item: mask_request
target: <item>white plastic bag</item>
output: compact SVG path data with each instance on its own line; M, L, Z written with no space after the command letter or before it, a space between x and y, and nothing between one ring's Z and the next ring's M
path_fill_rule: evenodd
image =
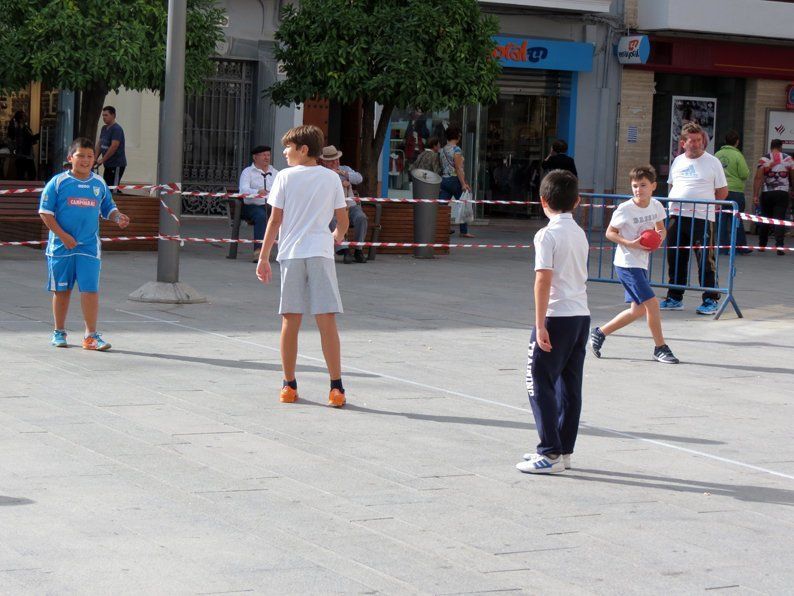
M474 214L472 201L473 199L471 191L464 191L461 195L460 199L452 201L451 212L452 223L457 224L474 222Z

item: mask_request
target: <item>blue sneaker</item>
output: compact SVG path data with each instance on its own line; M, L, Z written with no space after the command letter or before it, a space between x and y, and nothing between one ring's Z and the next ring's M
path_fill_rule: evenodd
M718 301L710 298L706 298L700 306L696 308L696 313L702 315L711 315L715 314L718 310Z
M105 351L111 349L111 344L102 339L100 333L94 331L94 333L83 339L82 348L88 350Z
M63 348L68 347L67 339L67 334L65 330L54 330L51 341L51 344L56 347Z
M673 298L668 297L660 303L660 310L683 310L684 306L682 300L677 300Z

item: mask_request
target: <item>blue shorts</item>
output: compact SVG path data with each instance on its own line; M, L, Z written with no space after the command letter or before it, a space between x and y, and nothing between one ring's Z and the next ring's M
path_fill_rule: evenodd
M79 287L80 292L98 292L101 266L101 260L92 256L77 255L58 257L47 256L48 280L46 289L50 291L63 291L72 290L76 280Z
M615 266L615 270L618 278L625 290L625 302L634 302L640 304L656 296L650 284L647 270L643 268L626 268Z

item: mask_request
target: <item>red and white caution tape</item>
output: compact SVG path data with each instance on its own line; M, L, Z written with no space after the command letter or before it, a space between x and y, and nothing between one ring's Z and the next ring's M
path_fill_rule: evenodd
M165 188L172 188L168 185L162 185L162 186L146 184L141 184L137 185L128 185L110 186L109 189L114 190L141 190ZM27 194L43 192L44 188L42 186L37 188L0 189L0 195Z
M181 224L180 220L174 211L167 205L163 199L159 199L162 206L173 219L179 224Z
M534 244L468 243L409 243L387 242L345 242L337 246L341 248L347 247L362 248L374 247L379 248L437 248L441 249L454 248L507 249L534 249ZM254 244L253 240L245 239L188 237L163 235L156 236L122 236L110 238L106 237L101 238L102 243L153 240L160 240L180 242L235 244ZM33 240L29 241L0 241L0 246L25 246L46 244L48 240ZM737 246L736 249L746 249L771 251L775 250L794 251L794 247L786 248L777 248L754 246ZM597 246L591 246L589 250L614 250L614 245ZM715 245L704 247L712 249L729 249L730 245L720 246ZM683 249L704 248L698 247L682 246L680 247L666 247Z
M121 185L109 188L116 190L158 190L160 195L178 195L192 197L215 198L233 198L237 199L262 197L258 194L194 191L181 190L177 184L173 183L158 185ZM459 202L453 199L424 199L402 198L358 197L354 199L359 202L383 203L430 204L445 204ZM794 221L772 218L728 210L724 210L723 213L736 215L744 220L765 224L789 227L794 227ZM474 204L513 205L540 205L539 201L497 200L472 200L467 202ZM0 195L28 194L42 192L44 188L20 188L16 189L0 189ZM611 204L585 203L580 207L604 207L612 210L618 206ZM175 213L161 200L163 206L175 220L180 221Z
M754 215L742 212L730 212L738 215L742 219L759 223L790 227L794 227L794 221L784 220Z
M146 184L110 186L110 190L156 190L165 195L179 195L193 197L216 198L261 198L260 194L254 194L181 190L176 182L158 185L150 185ZM390 203L431 203L444 204L458 201L454 199L427 199L368 197L356 197L355 200L359 202ZM763 217L747 213L724 210L723 213L737 215L741 218L750 221L767 224L794 227L794 221ZM466 201L473 204L514 205L540 205L540 201L498 200L486 200L482 199ZM28 194L42 192L44 188L20 188L16 189L0 189L0 195ZM610 204L582 203L581 207L595 207L616 208L617 205Z

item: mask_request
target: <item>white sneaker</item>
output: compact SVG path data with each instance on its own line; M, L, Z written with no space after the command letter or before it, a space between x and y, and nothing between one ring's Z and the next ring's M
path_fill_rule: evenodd
M571 469L571 454L563 454L562 457L565 470ZM524 460L528 461L534 458L537 454L532 452L528 452L523 455Z
M521 472L535 474L554 474L564 472L565 468L562 456L559 456L555 459L551 459L544 455L538 454L531 454L531 459L516 464L516 468Z

